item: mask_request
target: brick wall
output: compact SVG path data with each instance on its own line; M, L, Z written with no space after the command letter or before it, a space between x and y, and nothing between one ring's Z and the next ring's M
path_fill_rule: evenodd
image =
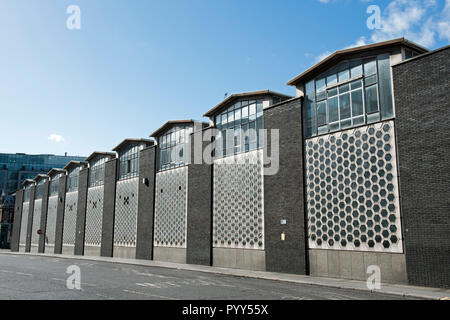
M400 64L393 67L393 71L399 163L401 207L403 219L407 273L409 284L438 287L450 287L450 107L449 98L450 78L450 46Z

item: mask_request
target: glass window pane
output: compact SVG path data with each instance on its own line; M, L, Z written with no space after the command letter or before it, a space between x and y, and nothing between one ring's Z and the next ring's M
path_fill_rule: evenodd
M362 84L361 80L356 81L351 83L351 88L352 90L356 89L361 88Z
M365 96L366 112L370 114L371 113L378 112L378 103L377 90L377 86L376 85L369 87L365 88Z
M327 123L326 114L326 101L322 102L319 102L317 105L317 122L319 126L324 125Z
M350 71L351 75L351 79L352 78L358 77L362 75L362 65L357 65L359 66L352 67Z
M373 61L367 62L364 65L364 74L366 77L368 76L376 73L376 63L374 59Z
M350 118L351 117L350 102L350 96L348 93L340 96L339 95L340 113L340 118L341 120Z
M339 121L338 99L338 97L337 96L332 98L331 97L328 101L329 113L329 120L330 124L332 122Z
M349 91L349 85L347 84L345 85L343 85L339 87L339 93L344 93Z
M325 81L325 79L321 79L316 81L316 90L317 92L321 92L325 90L326 86Z
M368 77L365 78L365 85L368 86L376 83L377 81L377 76L375 75Z
M352 101L352 115L353 117L361 115L363 115L363 105L362 94L362 90L358 90L351 93Z
M328 90L328 97L331 97L337 95L337 88L333 88L335 89Z
M251 115L256 114L256 104L254 103L250 105L249 108L249 114Z
M338 75L334 74L327 77L327 86L331 86L337 84L337 76Z
M236 111L235 109L234 117L235 115L235 120L240 120L241 118L241 109L237 109Z
M257 103L257 113L259 113L263 111L263 104L262 100L258 100Z
M338 77L339 75L339 82L343 82L349 80L349 72L348 70L344 70L344 71L339 72Z

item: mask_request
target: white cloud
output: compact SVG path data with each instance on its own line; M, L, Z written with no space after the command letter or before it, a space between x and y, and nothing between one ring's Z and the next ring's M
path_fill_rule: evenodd
M371 43L385 41L397 38L404 37L421 45L427 47L433 46L435 44L437 37L450 41L450 0L445 0L445 4L441 13L437 10L439 7L436 0L392 0L384 10L381 19L381 30L375 30L369 38L362 36L352 44L341 48L346 49L366 45ZM316 64L317 63L328 57L332 52L326 51L314 58ZM328 3L333 0L317 0L323 3ZM370 0L361 0L361 2L373 2Z
M55 134L51 134L48 138L48 140L58 143L64 142L65 141L64 137L60 136L62 135Z
M443 11L441 17L441 21L437 24L439 36L441 39L445 39L450 42L450 0L446 0L446 3Z
M426 47L432 46L435 44L437 36L450 40L450 26L449 22L450 16L450 0L446 0L445 6L443 12L437 12L438 5L436 0L393 0L385 9L381 18L381 30L375 30L371 37L372 42L377 42L384 41L395 38L404 37Z

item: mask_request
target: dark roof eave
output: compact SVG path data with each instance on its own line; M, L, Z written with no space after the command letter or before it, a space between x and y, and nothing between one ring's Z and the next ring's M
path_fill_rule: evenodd
M89 156L84 160L87 162L89 162L90 161L98 155L102 155L108 157L116 157L116 153L112 152L105 152L95 151Z
M287 85L294 86L300 82L305 78L312 74L317 70L323 68L328 64L336 60L351 54L368 51L376 49L398 45L404 45L423 53L428 52L429 50L404 38L398 38L392 40L351 48L340 50L337 51L327 57L291 80L287 82Z
M139 142L151 144L154 144L154 140L149 139L135 138L129 138L125 139L118 145L112 150L117 152L121 150L123 146L129 143L138 142L139 144Z
M195 123L196 121L192 119L189 119L185 120L173 120L167 121L164 125L159 128L154 132L151 135L150 133L150 137L157 137L160 133L165 131L166 130L167 130L174 125L178 124L182 124Z
M88 163L83 161L70 161L64 168L65 170L69 170L71 167L78 166L83 166L83 167L87 166Z
M236 99L248 97L264 96L268 95L281 97L288 98L292 98L292 96L287 95L279 93L274 91L268 90L264 90L260 91L248 92L243 93L233 94L224 99L224 100L215 106L206 113L203 115L206 117L211 117L215 115L224 108L230 103Z

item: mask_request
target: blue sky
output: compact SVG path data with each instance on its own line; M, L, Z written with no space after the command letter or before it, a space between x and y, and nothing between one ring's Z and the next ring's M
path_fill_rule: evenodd
M293 95L296 91L285 83L333 51L348 47L404 36L431 49L448 45L450 38L450 0L285 0L275 1L253 0L240 1L236 0L132 0L57 0L1 0L0 5L0 83L1 139L0 152L50 153L88 156L94 150L109 151L126 137L146 137L168 120L193 118L200 120L205 112L223 99L225 93L230 93L267 89ZM381 10L382 30L369 30L366 24L369 15L365 10L371 5L377 5ZM69 30L65 24L70 15L65 12L69 5L77 5L81 10L81 30Z

